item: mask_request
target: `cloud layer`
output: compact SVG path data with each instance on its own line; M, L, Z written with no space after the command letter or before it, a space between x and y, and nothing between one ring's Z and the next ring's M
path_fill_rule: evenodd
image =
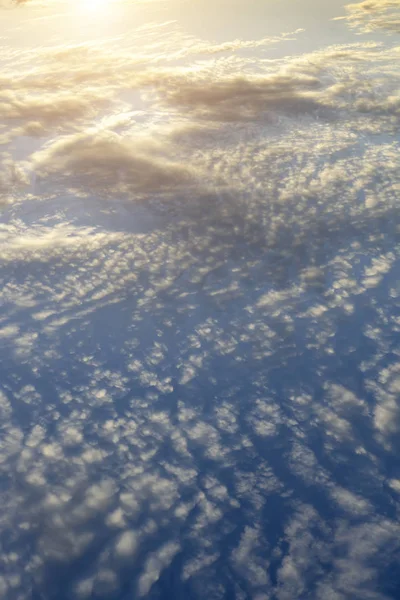
M12 600L101 600L192 598L254 600L330 599L391 600L398 586L400 472L398 468L400 363L398 353L400 244L399 75L397 42L350 41L299 55L270 59L263 51L271 44L284 44L291 35L210 43L162 19L113 40L55 43L39 47L4 44L0 99L0 419L1 521L0 596ZM398 3L370 2L348 8L349 14L368 13L368 21L349 19L358 28L378 29Z

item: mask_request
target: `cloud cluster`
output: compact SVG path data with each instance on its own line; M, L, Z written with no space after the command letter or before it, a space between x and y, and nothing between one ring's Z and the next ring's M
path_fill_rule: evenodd
M347 17L342 17L347 20L351 27L365 33L372 32L378 30L383 30L389 33L400 33L400 4L399 0L365 0L361 2L346 5Z
M181 190L184 185L196 186L201 197L211 188L230 187L231 175L226 172L230 161L235 172L235 159L222 158L226 146L243 148L242 140L246 140L248 158L257 149L259 133L273 127L286 140L303 120L310 120L329 132L330 123L345 124L355 134L392 134L397 130L400 106L397 91L399 76L393 65L399 54L397 48L386 49L369 43L334 47L299 57L289 58L263 65L263 74L255 74L248 59L210 59L193 71L180 67L154 65L144 66L144 56L136 55L132 60L126 51L96 48L86 45L42 51L36 72L29 67L30 57L22 56L19 77L14 79L6 71L2 96L4 124L2 135L3 146L10 153L17 138L27 138L24 160L16 169L32 172L41 192L52 187L64 192L73 189L82 194L98 193L131 198L163 190ZM67 73L54 90L62 69ZM252 170L255 165L245 161L242 167ZM239 78L237 68L244 70Z
M379 599L392 597L380 591L398 544L396 513L399 505L394 473L384 465L395 452L396 421L393 416L398 361L385 358L397 342L385 325L391 314L391 303L380 299L397 298L394 277L400 260L396 226L396 152L390 143L380 148L380 161L371 148L350 157L348 131L329 139L329 122L317 149L299 134L293 164L293 144L280 137L261 151L262 138L253 149L278 196L275 203L253 193L245 211L231 211L241 196L215 196L200 220L193 204L176 197L165 214L156 207L99 203L98 198L77 198L31 199L31 208L10 207L3 216L1 301L6 310L0 323L0 349L3 369L1 407L2 421L1 466L9 487L2 499L7 521L1 532L4 545L1 587L10 599L46 593L51 598L151 597L167 593L222 599L228 587L239 597L288 599L313 587L317 598L355 596ZM244 156L240 150L230 157L237 166ZM377 177L382 163L388 166L383 179ZM317 134L305 124L311 140Z
M282 116L296 118L307 115L317 119L345 119L347 113L353 127L370 116L371 127L396 127L398 123L399 101L397 90L399 76L391 61L398 59L398 47L387 51L375 44L354 44L354 45L334 47L279 62L273 66L265 65L262 74L247 74L239 77L236 72L215 70L216 64L202 70L166 77L161 73L155 85L157 94L169 107L176 107L180 111L189 111L194 118L231 122L239 121L248 122L256 121L268 124ZM380 84L379 95L376 89L378 78Z

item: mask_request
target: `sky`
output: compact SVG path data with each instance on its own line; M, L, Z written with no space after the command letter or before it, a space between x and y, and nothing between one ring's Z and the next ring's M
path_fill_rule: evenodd
M0 0L0 600L395 600L400 596L400 208L399 120L400 116L400 0L367 0L360 2L309 0Z

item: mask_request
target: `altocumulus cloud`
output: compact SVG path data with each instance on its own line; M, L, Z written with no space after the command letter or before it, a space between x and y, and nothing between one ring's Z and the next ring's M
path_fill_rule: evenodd
M185 597L223 600L228 593L239 600L314 598L388 600L397 596L393 576L399 565L400 472L397 467L400 373L398 350L400 294L398 92L398 46L370 42L331 46L303 55L267 61L256 54L267 39L224 42L209 46L166 23L131 33L119 46L113 42L70 44L11 53L2 77L2 120L0 256L0 350L1 594L8 600L39 598L66 600ZM375 20L383 17L372 1Z

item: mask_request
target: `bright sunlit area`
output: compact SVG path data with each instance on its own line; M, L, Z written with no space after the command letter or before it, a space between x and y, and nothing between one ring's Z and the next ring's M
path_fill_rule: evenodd
M75 8L78 11L92 13L103 13L112 9L116 4L116 0L77 0Z
M400 0L359 2L308 0L23 0L0 1L0 600L397 600L400 596L400 155L399 151L400 81Z

